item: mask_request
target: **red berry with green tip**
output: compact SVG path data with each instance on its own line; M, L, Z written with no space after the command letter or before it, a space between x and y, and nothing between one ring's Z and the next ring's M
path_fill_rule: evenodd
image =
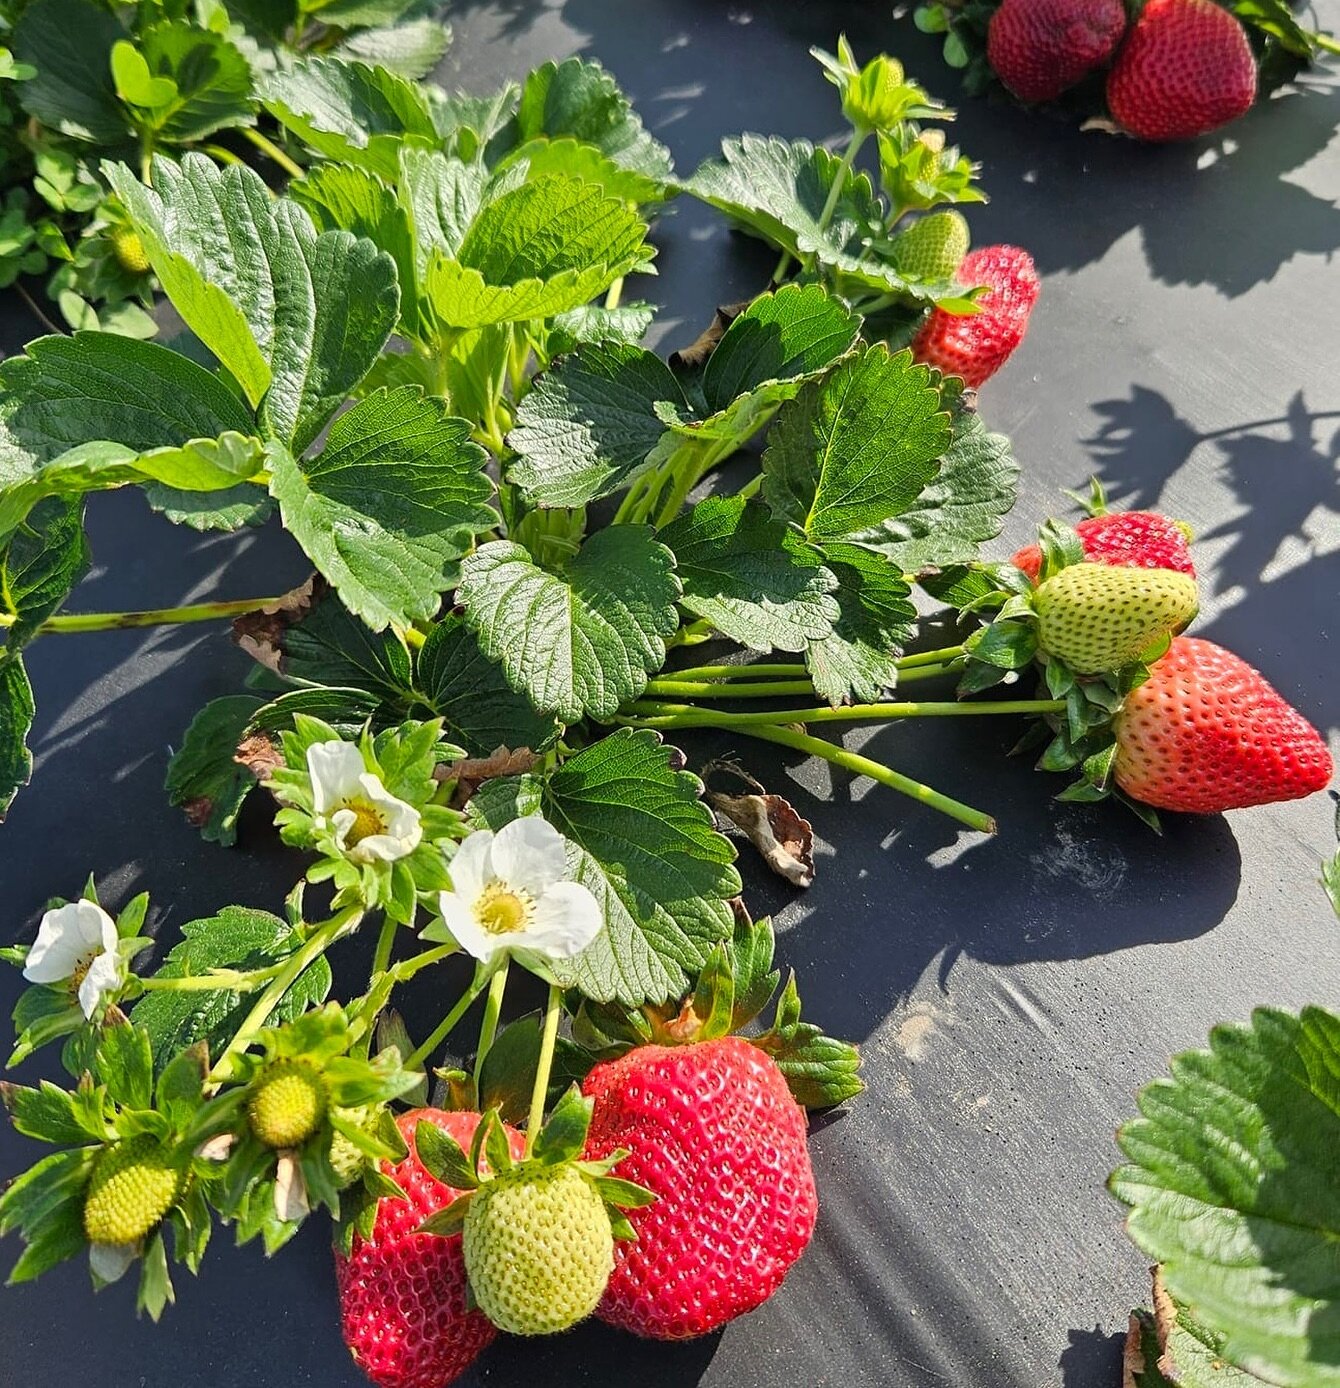
M615 1244L615 1268L596 1315L646 1338L679 1339L703 1335L761 1304L775 1291L810 1241L817 1214L817 1195L806 1142L807 1121L772 1058L743 1038L733 1036L681 1046L646 1045L594 1067L582 1087L595 1103L585 1156L597 1160L622 1147L631 1150L613 1174L644 1186L658 1196L653 1204L626 1212L639 1238Z
M1022 101L1033 103L1053 100L1109 60L1126 28L1126 12L1121 0L1004 0L992 16L988 27L987 56L991 67L1009 89Z
M1229 10L1211 0L1148 0L1122 45L1107 80L1107 102L1113 118L1130 133L1146 141L1162 142L1196 138L1237 118L1250 109L1257 95L1257 67L1245 30Z
M1299 798L1325 788L1333 774L1332 758L1323 737L1255 669L1228 650L1201 638L1177 637L1163 657L1153 665L1149 679L1128 695L1114 725L1116 737L1115 780L1132 799L1163 809L1195 813L1211 813Z
M399 1164L382 1163L382 1170L404 1189L407 1199L381 1199L371 1240L356 1236L350 1257L335 1256L344 1338L355 1361L379 1388L442 1388L462 1373L492 1340L497 1331L480 1310L467 1310L465 1269L460 1234L447 1237L415 1232L427 1217L446 1206L462 1193L436 1180L421 1163L414 1147L414 1130L420 1122L431 1122L468 1150L480 1117L477 1113L419 1109L400 1116L396 1122L411 1151ZM524 1153L524 1135L506 1128L512 1153L519 1159Z
M1195 577L1195 571L1189 550L1187 530L1179 523L1153 511L1109 512L1079 521L1075 527L1087 561L1110 566L1165 569ZM1010 561L1036 582L1041 568L1041 551L1037 545L1030 545L1016 552Z
M935 367L947 375L961 376L969 387L978 387L998 371L1022 341L1031 313L1040 293L1040 281L1031 256L1020 248L1005 245L987 246L969 254L960 264L956 279L966 287L987 286L987 291L976 300L977 312L959 316L939 307L933 309L913 340L912 349L916 360Z

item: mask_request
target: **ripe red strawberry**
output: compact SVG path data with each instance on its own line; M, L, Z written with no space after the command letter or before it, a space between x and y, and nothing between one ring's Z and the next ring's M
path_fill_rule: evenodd
M992 16L988 27L987 54L991 68L1021 101L1032 102L1052 101L1110 58L1127 26L1123 0L1004 0Z
M806 1119L772 1058L743 1038L730 1036L683 1046L646 1045L594 1067L582 1087L595 1103L585 1156L596 1160L623 1146L632 1152L613 1173L647 1187L659 1197L652 1205L626 1212L639 1237L616 1245L615 1268L596 1315L610 1323L651 1338L678 1339L702 1335L761 1304L774 1292L810 1240L817 1215L817 1195L806 1143Z
M356 1237L350 1258L335 1255L344 1338L356 1362L379 1388L442 1388L466 1369L497 1334L481 1311L466 1309L466 1277L460 1236L445 1237L415 1233L423 1220L462 1194L431 1177L416 1155L413 1133L420 1121L432 1122L468 1150L480 1117L476 1113L418 1109L396 1119L411 1153L397 1165L383 1163L383 1170L404 1189L409 1199L381 1199L371 1240ZM524 1151L524 1136L507 1127L512 1152L520 1159Z
M1117 749L1114 774L1118 785L1132 798L1160 808L1196 813L1211 813L1302 797L1327 786L1333 772L1332 758L1322 736L1251 667L1234 654L1205 639L1177 637L1165 656L1153 665L1150 679L1129 695L1115 723Z
M939 308L933 309L911 345L916 360L938 368L944 373L961 376L969 387L978 387L997 372L1021 342L1040 291L1040 281L1031 256L1020 248L999 244L974 251L962 261L956 278L965 286L989 285L988 291L977 300L978 313L958 316Z
M1114 566L1165 569L1196 577L1189 549L1187 533L1183 526L1155 512L1134 511L1106 513L1079 521L1075 527L1081 541L1085 559L1090 562ZM1036 582L1041 568L1041 551L1037 545L1030 545L1016 552L1010 561Z
M1148 0L1125 40L1107 80L1107 102L1112 115L1129 133L1148 141L1169 141L1195 138L1241 116L1252 106L1257 94L1257 69L1245 30L1236 18L1213 0Z

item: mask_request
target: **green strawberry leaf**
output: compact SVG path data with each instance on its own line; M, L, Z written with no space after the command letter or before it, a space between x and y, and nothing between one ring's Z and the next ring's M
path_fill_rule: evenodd
M219 130L253 124L252 71L244 55L228 39L188 21L178 20L151 25L138 33L138 54L154 84L167 82L172 86L167 101L136 102L158 108L149 113L148 125L163 139L177 144L199 141Z
M656 460L655 451L666 430L655 409L657 402L669 401L687 410L689 405L672 372L654 353L632 345L611 343L584 347L537 378L532 389L521 402L508 443L516 454L508 467L508 479L525 490L534 502L548 506L578 506L614 493L631 483Z
M399 296L394 260L371 244L338 230L318 235L310 217L291 200L274 200L259 176L241 166L220 169L202 155L186 154L180 165L156 158L153 189L141 185L124 165L106 167L107 176L134 217L150 261L172 303L195 334L231 372L274 435L302 453L378 357L398 319Z
M438 248L431 256L424 275L424 291L437 322L446 329L480 328L488 324L548 317L582 305L651 258L654 253L645 243L646 225L626 202L607 196L600 188L570 177L549 175L496 194L475 216L454 256Z
M165 782L170 804L183 809L191 823L197 827L205 840L231 846L236 840L236 823L242 804L257 782L249 770L236 761L236 753L253 718L265 704L265 699L250 695L231 695L211 700L195 716L170 761Z
M32 691L21 656L14 654L0 660L0 822L12 803L18 790L28 783L32 773L33 759L26 742L35 717L35 704Z
M496 166L497 172L524 166L527 179L531 180L553 174L575 177L599 187L609 196L640 205L657 203L665 197L665 183L620 166L594 146L569 137L553 139L542 137L529 140L500 160Z
M916 573L931 567L940 568L974 561L982 543L996 537L1016 499L1019 471L1006 436L989 433L978 414L963 409L954 416L952 440L941 460L940 470L909 509L889 518L859 537L862 544L878 550L905 572Z
M773 1058L786 1079L795 1100L805 1108L826 1108L839 1104L863 1091L865 1086L857 1075L860 1059L856 1046L826 1036L818 1026L801 1021L801 1007L793 970L778 1000L773 1024L766 1033L749 1039Z
M538 568L525 548L507 540L488 543L464 560L457 599L486 656L500 664L510 685L542 712L554 712L565 722L575 722L587 712L606 718L644 689L648 673L661 667L665 658L665 641L678 627L675 604L681 593L671 552L656 541L650 527L622 525L601 530L588 539L560 576Z
M330 50L334 57L388 70L404 78L414 80L423 78L435 68L447 51L451 38L451 28L436 18L425 16L403 22L365 28L349 34Z
M524 83L516 113L515 130L518 142L567 136L597 149L618 167L637 173L655 183L664 184L674 176L669 151L646 131L641 121L611 75L597 62L573 57L561 63L548 62L531 72Z
M524 1123L528 1117L541 1050L541 1014L532 1012L517 1019L499 1031L487 1054L481 1071L478 1106L485 1111L496 1108L505 1122ZM550 1075L546 1107L556 1102L589 1072L592 1058L585 1050L560 1036L557 1040Z
M378 703L406 709L416 699L410 654L403 638L390 628L376 633L350 614L335 597L326 596L311 607L299 620L282 631L277 643L270 644L263 635L254 642L244 639L243 644L266 665L295 684L364 690Z
M585 344L618 343L634 346L639 344L654 320L655 307L645 302L624 303L613 309L597 305L585 305L558 315L553 319L545 349L547 357L552 359Z
M182 939L171 951L153 978L196 977L216 968L256 969L279 961L291 954L301 940L284 921L266 912L230 905L214 916L190 922L182 927ZM253 1005L255 999L229 990L154 991L139 999L131 1013L131 1021L148 1035L156 1068L161 1068L181 1051L203 1039L216 1056ZM330 966L320 957L301 974L271 1014L270 1025L292 1020L324 1001L331 985Z
M560 727L552 717L538 713L525 695L512 690L500 665L484 655L473 632L456 618L448 618L434 627L416 658L415 683L426 706L446 720L451 734L473 756L485 757L500 746L545 751L557 740Z
M777 418L764 455L764 494L773 509L801 527L811 541L846 540L911 508L938 471L951 437L949 416L940 408L940 397L927 368L913 363L910 352L892 353L877 344L837 364L826 377L808 384Z
M286 526L348 608L376 631L390 625L402 628L436 613L442 593L456 582L459 561L480 533L498 521L487 502L493 487L484 470L488 454L470 439L470 422L447 415L443 401L423 396L415 387L407 387L366 396L334 422L321 453L300 463L284 447L271 446L271 488Z
M722 211L738 225L804 260L822 249L827 256L835 256L844 245L883 229L883 209L867 176L842 169L839 157L802 139L794 142L748 134L723 141L721 158L706 161L684 186L684 190ZM825 226L822 219L830 193L841 175L844 182Z
M117 96L110 68L113 47L130 36L110 10L87 0L36 0L24 8L13 32L11 46L16 60L35 66L37 75L17 86L16 96L25 111L53 130L97 145L114 146L129 141L129 119Z
M831 632L810 642L806 651L806 663L817 692L835 706L846 701L873 702L898 681L897 658L915 632L916 612L910 600L910 590L899 567L882 556L853 544L832 542L820 547L819 555L838 583L834 595L840 612Z
M306 57L267 74L259 85L259 95L265 110L319 155L332 162L358 165L390 180L397 176L400 149L408 144L426 147L438 143L435 126L423 91L414 83L385 68L327 57Z
M771 516L764 505L739 498L710 497L660 531L659 539L672 550L683 589L681 605L732 639L752 649L799 651L829 635L840 613L832 594L837 580L792 526Z
M151 507L172 522L203 532L214 531L231 532L246 526L261 525L274 511L273 501L262 487L248 483L209 493L185 492L153 481L144 487L145 497Z
M91 555L83 529L83 501L51 498L39 503L11 539L0 558L0 609L15 619L5 634L4 652L16 652L34 636L45 619L57 611L90 566Z
M1111 1192L1130 1207L1126 1230L1143 1252L1161 1262L1167 1289L1211 1336L1221 1337L1224 1360L1271 1383L1321 1388L1340 1383L1340 1335L1336 1331L1340 1291L1340 1188L1335 1179L1335 1153L1340 1150L1340 1016L1312 1006L1298 1016L1266 1008L1255 1011L1250 1028L1220 1026L1211 1033L1209 1049L1185 1053L1173 1061L1171 1078L1157 1079L1140 1093L1141 1117L1124 1125L1118 1139L1130 1164L1117 1169L1110 1181Z
M701 782L690 773L672 769L672 752L653 732L620 730L569 758L544 784L543 808L547 818L569 839L573 875L594 893L605 914L606 930L576 959L553 966L558 980L598 1002L616 1001L631 1006L678 997L688 988L688 975L702 969L715 945L729 937L734 925L730 901L741 888L731 843L715 829L711 813L701 801Z

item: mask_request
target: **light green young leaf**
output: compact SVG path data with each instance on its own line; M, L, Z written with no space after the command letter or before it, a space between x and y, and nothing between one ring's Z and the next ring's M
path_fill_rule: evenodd
M144 104L163 109L152 111L149 122L163 139L177 143L196 142L219 130L253 124L252 72L246 59L230 40L183 19L151 25L138 33L139 51L154 84L168 81L174 89L167 103L152 101Z
M646 131L641 121L611 75L598 62L573 57L561 63L547 62L529 74L523 88L515 121L519 141L568 136L595 147L618 166L641 174L654 182L665 183L674 176L669 151Z
M996 537L1016 499L1019 471L1007 436L990 433L976 412L960 410L953 417L951 444L941 460L940 469L910 508L858 536L861 543L878 551L905 572L914 573L931 567L942 568L976 560L982 543Z
M16 654L0 657L0 823L18 791L27 783L32 774L33 760L26 741L35 717L35 704L32 691L21 656Z
M1298 1016L1264 1007L1254 1012L1250 1028L1220 1026L1211 1033L1209 1049L1185 1053L1174 1060L1171 1077L1153 1081L1139 1095L1142 1117L1123 1126L1118 1141L1130 1163L1113 1173L1109 1189L1130 1207L1126 1231L1145 1254L1161 1262L1167 1289L1211 1335L1220 1336L1226 1361L1283 1388L1329 1388L1340 1383L1340 1187L1336 1179L1336 1154L1340 1149L1340 1016L1312 1006Z
M262 103L273 116L314 151L332 162L359 165L391 181L397 177L400 149L406 145L435 146L438 137L426 99L418 85L387 69L328 57L306 57L266 75L258 86Z
M423 275L435 251L450 257L457 256L466 234L483 205L490 180L488 170L482 165L449 158L440 151L406 147L400 155L399 196L410 221L415 243L418 273Z
M111 71L111 54L116 43L130 36L110 10L89 0L35 0L24 9L14 29L11 46L16 60L36 66L38 75L18 85L15 94L23 109L53 130L100 145L114 147L130 138L128 116L117 98Z
M538 713L525 695L514 691L508 683L501 666L484 655L474 634L457 618L448 618L435 625L417 656L415 683L427 707L447 720L449 734L472 756L485 757L502 745L514 750L525 748L538 752L547 750L557 739L560 728L552 717Z
M499 171L525 165L528 180L554 174L577 178L600 187L607 195L641 205L659 202L666 196L665 184L632 169L623 167L591 145L566 136L554 139L543 137L529 140L501 160L496 167Z
M818 555L787 522L773 518L763 505L740 498L710 497L660 531L659 538L673 551L683 590L681 605L732 639L752 649L798 651L830 634L839 616L839 604L832 595L837 583Z
M285 524L347 607L376 631L390 625L401 628L434 615L442 594L456 582L457 564L479 533L497 522L487 502L493 487L484 470L488 454L470 439L470 422L447 415L444 403L409 387L369 395L337 419L319 456L300 463L284 448L271 448L271 492L279 504Z
M606 916L606 929L577 959L559 966L560 980L597 1001L616 1001L631 1006L682 996L690 975L703 967L714 945L730 937L734 923L729 901L741 890L731 843L715 829L711 813L701 801L701 782L688 772L672 770L672 751L651 732L620 730L571 757L545 783L544 814L570 840L575 877L594 892Z
M877 344L839 363L826 377L808 384L783 411L771 432L764 458L764 494L772 508L800 526L811 540L822 542L847 539L909 509L939 470L940 459L950 444L950 418L940 407L940 397L927 368L913 363L910 352L893 353Z
M840 614L830 633L809 644L805 661L817 691L834 706L849 701L873 702L897 682L897 659L915 631L916 614L901 569L887 558L859 546L832 541L819 549L822 559L837 581L836 598Z
M501 665L512 688L526 693L538 710L556 713L565 722L575 722L588 711L605 718L644 689L648 672L661 668L665 658L665 639L678 628L675 604L681 593L672 555L647 526L619 525L595 532L560 575L540 570L523 547L505 540L486 544L465 560L456 597L485 654Z
M544 506L579 506L622 489L655 461L655 451L666 430L654 408L659 401L668 401L687 411L688 404L674 375L656 354L634 346L607 344L584 347L540 376L517 410L516 425L507 442L517 455L509 465L508 478Z
M576 179L553 175L511 188L488 201L471 223L454 258L439 250L432 254L424 278L424 291L439 324L446 328L472 328L500 322L545 318L583 304L621 277L646 263L654 253L645 243L647 226L628 204Z

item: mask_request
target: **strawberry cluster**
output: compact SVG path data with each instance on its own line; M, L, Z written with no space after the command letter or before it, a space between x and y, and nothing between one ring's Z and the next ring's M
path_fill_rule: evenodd
M1322 735L1248 663L1209 640L1181 635L1196 610L1195 574L1184 526L1154 512L1103 513L1081 521L1074 531L1083 555L1048 576L1043 549L1036 545L1019 550L1011 562L1036 585L1029 598L1037 624L1037 650L1065 676L1048 669L1048 683L1059 692L1060 681L1079 677L1067 694L1093 694L1093 683L1121 694L1099 735L1107 741L1096 753L1082 736L1060 732L1079 748L1072 763L1084 765L1083 791L1106 791L1109 780L1128 800L1156 809L1205 814L1299 798L1325 788L1333 773L1332 757ZM1139 655L1152 646L1156 654L1145 665ZM1113 677L1123 669L1125 684Z

